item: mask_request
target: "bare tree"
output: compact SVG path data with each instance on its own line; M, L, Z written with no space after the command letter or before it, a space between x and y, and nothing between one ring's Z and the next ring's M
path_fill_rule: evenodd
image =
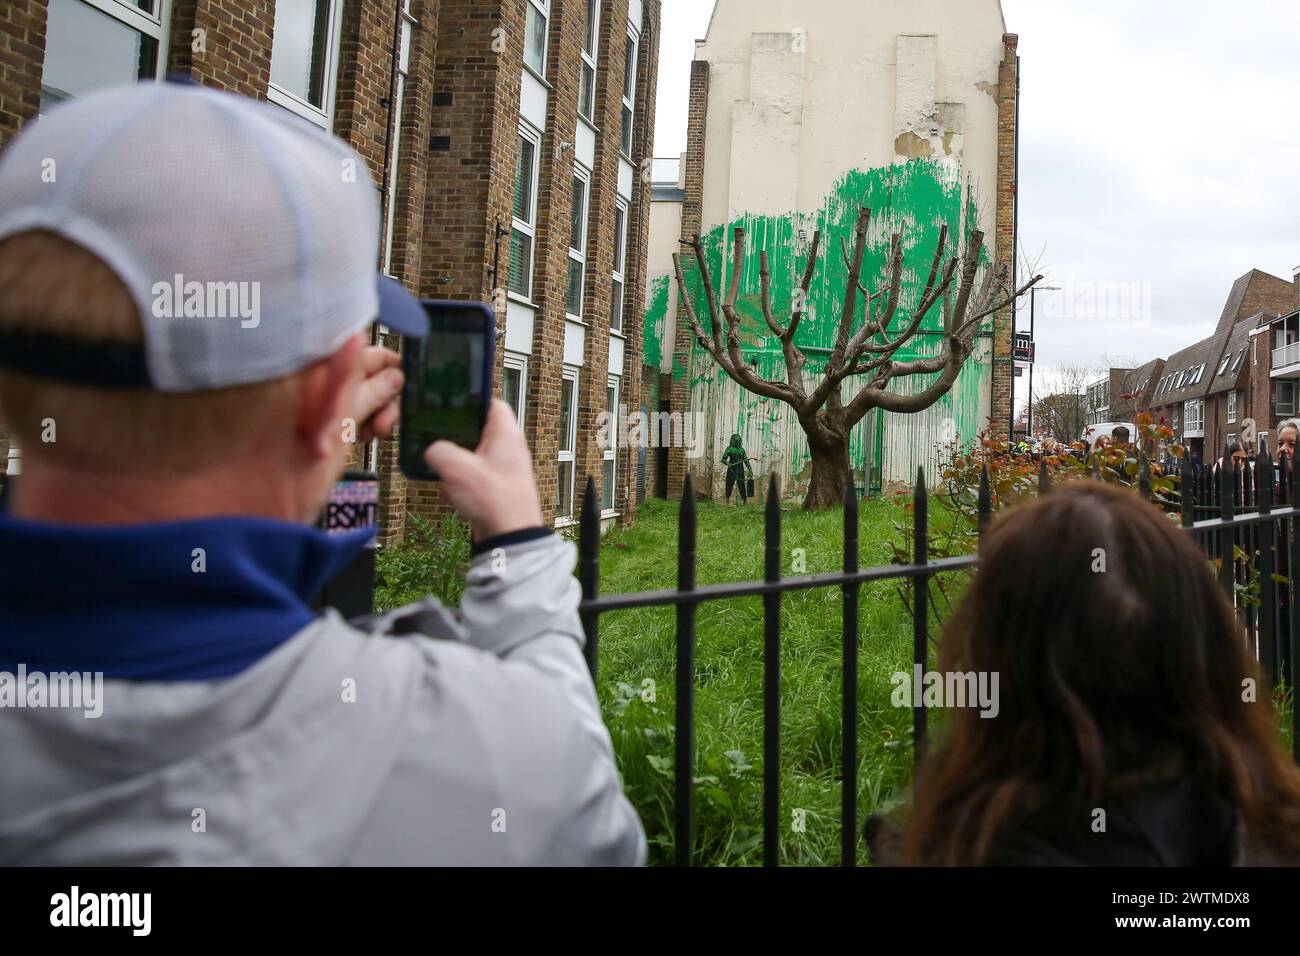
M965 249L948 257L948 226L941 229L927 282L910 317L899 314L904 272L902 232L894 233L880 288L870 293L862 284L861 275L871 210L861 206L855 223L852 256L841 240L841 250L848 273L834 347L819 381L804 381L805 355L796 340L818 258L820 232L815 234L788 324L782 325L774 316L771 301L771 278L766 250L760 252L760 290L763 316L770 331L780 340L786 368L785 381L765 380L743 360L740 348L740 319L736 308L745 247L745 229L734 229L732 272L726 299L720 305L698 234L689 242L699 269L709 313L710 331L703 330L687 287L679 254L673 256L676 281L692 334L731 379L753 394L786 402L793 408L808 441L813 469L804 507L811 510L842 502L850 479L849 438L853 428L871 408L911 414L928 408L951 389L972 349L981 321L1006 308L1042 278L1037 276L1016 291L1010 288L1006 263L982 268L983 232L972 230ZM903 361L894 356L916 334L935 305L942 304L944 343L936 355ZM888 390L889 382L915 375L937 373L938 377L920 392L910 395ZM864 382L847 402L842 398L843 383L850 378Z
M1080 439L1088 422L1086 390L1103 372L1093 363L1079 361L1064 363L1040 374L1040 385L1035 389L1043 396L1035 399L1033 413L1036 430L1041 429L1060 441L1067 443Z

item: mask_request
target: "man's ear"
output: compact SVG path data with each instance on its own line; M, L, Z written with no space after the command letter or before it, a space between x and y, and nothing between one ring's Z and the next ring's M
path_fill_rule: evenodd
M303 373L296 423L296 433L300 450L313 461L335 454L344 440L355 440L361 423L345 421L350 409L354 408L355 393L363 379L362 356L365 346L365 333L359 332L348 339L335 353L309 366Z

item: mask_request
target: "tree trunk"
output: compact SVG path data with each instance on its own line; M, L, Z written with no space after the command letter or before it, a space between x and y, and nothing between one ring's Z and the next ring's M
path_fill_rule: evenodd
M804 510L814 510L839 505L844 502L850 479L849 446L848 429L820 427L815 429L804 426L808 437L812 468L808 490L804 503Z

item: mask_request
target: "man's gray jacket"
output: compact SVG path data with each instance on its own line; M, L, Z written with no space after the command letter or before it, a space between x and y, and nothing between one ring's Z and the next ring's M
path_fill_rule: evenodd
M610 741L583 656L573 546L553 534L479 555L472 562L462 606L455 616L432 599L353 626L329 610L242 671L220 679L189 681L105 680L99 718L68 708L0 709L0 864L583 865L642 864L646 854L644 830L621 790Z

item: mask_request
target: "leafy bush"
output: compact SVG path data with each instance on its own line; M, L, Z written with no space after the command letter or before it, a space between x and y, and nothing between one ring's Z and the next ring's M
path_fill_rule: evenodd
M408 512L408 521L414 532L413 540L404 545L381 549L376 556L375 607L378 612L421 600L431 594L450 607L458 606L463 594L470 558L470 536L468 524L453 513L444 516L437 527L418 515Z

